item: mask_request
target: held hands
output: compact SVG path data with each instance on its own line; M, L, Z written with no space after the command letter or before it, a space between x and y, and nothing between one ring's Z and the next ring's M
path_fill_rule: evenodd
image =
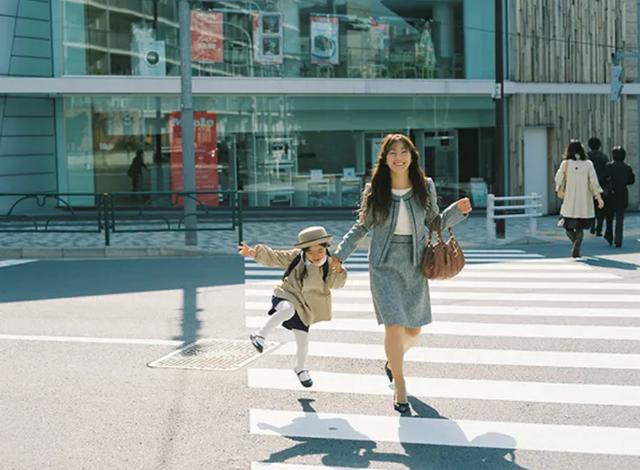
M342 266L342 262L337 258L335 256L331 256L329 259L330 266L332 271L334 272L339 273L343 272L344 270Z
M458 209L464 214L468 214L472 211L472 207L469 198L464 197L466 198L459 199L456 204L457 204Z
M244 242L240 242L242 243L238 246L238 252L241 256L248 257L255 257L256 255L256 249L249 246Z
M598 193L595 197L597 204L598 209L602 209L603 208L605 204L603 199L601 195L599 194Z

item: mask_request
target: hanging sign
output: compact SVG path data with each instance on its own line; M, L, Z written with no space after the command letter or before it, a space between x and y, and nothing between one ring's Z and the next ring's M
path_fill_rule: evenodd
M321 16L310 16L310 29L311 33L310 38L311 63L316 64L328 64L335 65L339 64L338 18Z
M223 12L209 12L194 10L191 15L192 60L195 62L206 63L220 63L224 61Z

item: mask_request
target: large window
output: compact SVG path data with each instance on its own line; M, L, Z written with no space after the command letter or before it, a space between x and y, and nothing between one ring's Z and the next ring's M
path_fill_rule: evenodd
M493 71L493 0L431 0L263 0L239 1L192 1L192 57L195 76L247 76L355 78L491 78ZM177 0L64 0L64 74L161 75L179 75L179 37Z
M467 97L341 97L218 96L195 98L196 140L196 181L199 190L244 190L246 205L254 207L353 207L377 157L381 140L386 133L399 131L410 134L421 154L423 168L437 183L443 203L471 193L472 186L492 182L490 161L494 151L494 106L491 98ZM178 190L182 188L181 172L180 119L178 98L139 97L70 97L65 99L65 163L60 180L66 186L61 190L93 192ZM132 175L131 164L139 153L145 165L136 164L137 179Z

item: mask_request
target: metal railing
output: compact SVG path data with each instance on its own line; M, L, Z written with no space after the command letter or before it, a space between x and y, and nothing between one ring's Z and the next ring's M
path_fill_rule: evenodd
M105 246L110 246L112 233L126 233L232 231L237 231L239 243L243 238L242 192L238 191L165 191L161 192L68 193L41 192L27 193L0 193L0 204L8 207L7 213L0 213L0 233L104 233ZM182 205L185 199L195 200L197 225L195 229L187 229Z
M537 217L544 215L539 211L542 207L542 200L541 195L533 193L529 195L519 196L510 196L498 197L493 194L488 194L486 214L486 222L488 239L491 243L496 241L495 221L500 220L520 218L529 218L529 235L535 238L537 230ZM516 202L516 205L508 205L512 202ZM500 202L501 205L495 204Z

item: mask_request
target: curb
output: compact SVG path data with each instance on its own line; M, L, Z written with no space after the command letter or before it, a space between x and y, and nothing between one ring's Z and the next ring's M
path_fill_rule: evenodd
M0 248L0 259L58 259L125 258L168 257L191 257L214 256L225 256L237 254L231 251L211 250L195 247L90 247L86 248L70 247L17 247L15 248Z

